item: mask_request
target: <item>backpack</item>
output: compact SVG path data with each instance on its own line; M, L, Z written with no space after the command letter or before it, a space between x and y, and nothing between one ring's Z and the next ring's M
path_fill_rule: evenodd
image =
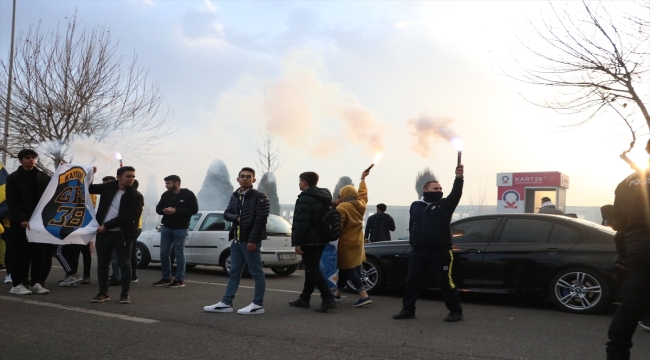
M321 239L325 240L328 242L338 240L342 234L341 220L340 213L332 206L328 204L323 204L319 218L319 223L315 227Z

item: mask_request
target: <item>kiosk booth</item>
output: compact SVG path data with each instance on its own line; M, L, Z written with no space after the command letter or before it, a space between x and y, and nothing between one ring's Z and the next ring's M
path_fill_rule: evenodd
M569 187L569 177L559 172L526 172L524 173L498 173L497 178L498 194L497 213L537 213L541 205L541 199L544 197L549 197L559 210L565 211L566 201L566 191Z

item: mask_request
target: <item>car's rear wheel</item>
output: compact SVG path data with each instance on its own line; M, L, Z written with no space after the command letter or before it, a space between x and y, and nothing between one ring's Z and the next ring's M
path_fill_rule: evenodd
M364 285L364 289L371 295L380 293L383 289L385 284L385 278L383 270L381 266L377 260L371 258L367 258L367 260L362 263L361 268L361 274L360 274L362 282ZM354 286L351 281L348 281L347 284L349 288L356 291Z
M272 266L271 269L274 273L278 275L285 276L293 274L298 268L298 264L293 264L295 265L279 266Z
M137 268L141 268L139 269L145 268L150 264L151 258L148 250L144 244L140 243L136 243L136 252Z
M568 268L557 273L552 279L549 286L549 291L551 299L558 308L567 312L587 314L596 313L605 309L611 302L611 293L609 284L604 277L594 270L586 268Z

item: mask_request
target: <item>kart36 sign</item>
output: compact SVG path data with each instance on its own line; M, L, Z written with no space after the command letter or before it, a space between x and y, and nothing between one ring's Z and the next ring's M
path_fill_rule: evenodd
M95 210L89 196L88 187L93 182L93 166L65 164L59 166L47 187L30 221L30 229L27 233L29 242L59 244L86 244L92 241L98 227L95 217Z

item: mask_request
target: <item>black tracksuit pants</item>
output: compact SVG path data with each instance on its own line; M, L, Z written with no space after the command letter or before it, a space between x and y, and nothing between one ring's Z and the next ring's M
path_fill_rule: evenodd
M627 266L628 273L625 281L622 285L621 293L622 301L613 318L609 328L608 335L610 340L607 344L608 359L626 360L630 358L630 349L632 346L632 338L637 326L638 321L642 319L650 306L650 248L642 251L636 251L628 253ZM646 241L650 244L650 235L639 235L646 237Z
M421 291L424 278L427 273L432 274L442 293L447 309L452 312L462 312L462 308L460 304L458 292L452 280L452 272L453 254L451 250L436 251L428 252L413 248L409 255L409 262L407 284L403 301L403 309L413 311L416 309L415 303Z
M313 292L315 287L319 288L321 298L324 300L329 299L333 297L330 289L325 278L320 270L320 262L325 246L326 245L317 245L313 246L304 246L300 248L303 252L302 258L305 269L305 278L303 290L300 296L303 300L309 301Z
M80 254L82 248L87 246L86 245L74 244L68 244L66 245L58 245L56 251L55 255L57 259L63 268L66 273L66 276L75 275L77 274Z

